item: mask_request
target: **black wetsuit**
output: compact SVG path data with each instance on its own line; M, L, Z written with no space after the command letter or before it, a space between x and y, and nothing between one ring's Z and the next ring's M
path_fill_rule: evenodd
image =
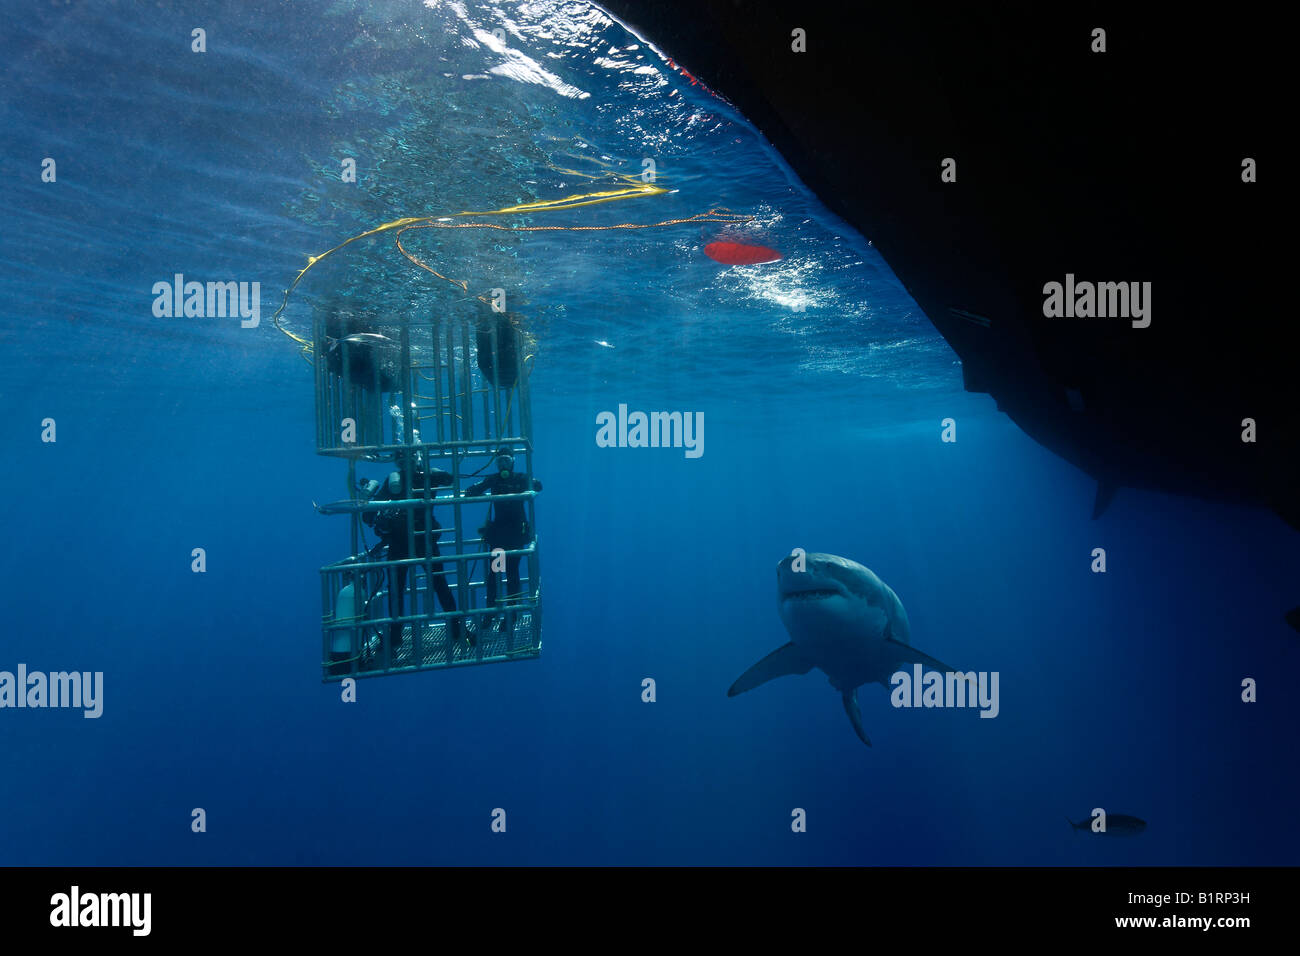
M532 540L533 536L525 514L524 501L520 499L509 499L491 503L493 514L482 530L484 541L489 549L519 550L525 548ZM514 472L489 476L466 490L466 496L519 494L529 489L526 475ZM506 555L507 598L520 596L520 566L523 555ZM491 605L496 603L498 580L489 563L485 577L487 603ZM542 490L541 482L533 478L532 490L538 492Z
M440 557L437 541L441 534L441 526L433 515L433 505L426 507L417 506L410 509L379 509L363 512L363 520L372 524L388 547L388 560L395 561L413 557ZM374 503L420 497L425 487L425 472L415 470L413 474L414 492L407 496L401 474L395 471L370 501ZM404 565L389 568L388 606L389 617L402 617L408 567ZM455 597L444 575L440 573L444 564L440 560L429 564L431 581L443 610L450 613L457 610ZM450 473L433 468L427 473L429 489L451 487L453 479ZM399 621L389 624L390 646L394 648L402 641L403 626ZM407 529L408 514L412 519L414 554L410 553ZM448 622L453 637L458 633L459 619L453 619Z

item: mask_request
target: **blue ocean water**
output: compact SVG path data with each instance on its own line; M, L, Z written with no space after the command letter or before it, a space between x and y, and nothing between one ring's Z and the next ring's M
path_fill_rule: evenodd
M986 398L962 392L959 363L868 242L831 216L746 120L652 46L588 3L328 2L5 6L0 274L0 375L8 547L0 551L1 669L103 671L103 712L0 708L0 864L1279 864L1296 862L1296 643L1281 614L1296 603L1300 558L1294 534L1268 513L1128 490L1094 523L1090 480L1022 435ZM648 158L667 193L511 219L521 225L653 224L724 208L753 217L745 226L682 224L639 230L411 233L411 252L472 289L515 288L538 344L532 380L546 628L541 660L362 681L354 704L320 681L320 566L347 554L346 525L311 506L342 496L343 464L315 456L311 369L269 317L307 257L399 216L452 216L615 187L609 171L641 177ZM916 646L959 667L1000 673L1000 712L894 709L880 686L859 692L871 750L859 742L821 674L785 678L728 700L730 682L787 638L776 613L774 566L795 547L844 555L873 568L904 600ZM342 299L390 314L464 306L465 295L402 259L388 234L359 242L313 269L288 301L285 327L306 334L314 311ZM261 320L155 317L151 287L174 276L261 282ZM595 415L619 407L704 413L705 450L597 448ZM1136 839L1095 839L1066 827L1099 806L1149 821ZM784 253L776 264L728 269L701 251L716 239L761 243ZM1258 703L1241 702L1246 677L1259 681ZM1095 547L1107 549L1107 573L1090 572ZM191 832L192 809L206 810L207 833ZM194 547L207 552L207 573L190 571ZM955 419L957 442L940 441L942 419ZM491 831L493 809L507 811L507 833ZM57 161L57 181L41 181L44 158ZM356 159L357 183L340 179L346 158ZM44 419L56 421L57 442L41 441Z

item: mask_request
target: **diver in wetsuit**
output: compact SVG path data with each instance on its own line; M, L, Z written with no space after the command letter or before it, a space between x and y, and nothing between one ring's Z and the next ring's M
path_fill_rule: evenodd
M524 502L517 498L491 503L488 521L480 530L487 549L519 550L528 546L534 537L525 515ZM495 460L497 471L465 490L465 495L472 497L486 493L495 496L523 493L529 489L527 477L514 471L514 458L508 449L501 449ZM506 601L520 596L520 566L523 555L507 555L505 559L507 586ZM485 578L487 603L492 606L497 603L498 578L489 561ZM509 614L503 614L497 621L498 631L510 627L512 623ZM536 479L532 479L531 490L541 492L542 484Z
M433 514L433 507L433 505L369 510L362 513L363 521L372 525L388 547L387 560L398 561L413 557L440 557L437 540L441 535L441 526ZM372 503L422 497L426 485L430 490L452 486L453 479L450 473L437 469L428 469L418 462L412 466L412 489L405 488L404 469L399 459L399 470L392 472L371 499ZM389 568L388 603L389 617L402 617L408 567L404 565ZM443 612L454 612L458 610L455 597L442 571L443 563L435 560L430 566L430 576ZM403 641L403 623L394 621L389 624L389 651L394 654ZM459 642L463 633L461 617L447 620L447 633L453 643ZM408 515L412 520L414 554L410 553L408 535Z

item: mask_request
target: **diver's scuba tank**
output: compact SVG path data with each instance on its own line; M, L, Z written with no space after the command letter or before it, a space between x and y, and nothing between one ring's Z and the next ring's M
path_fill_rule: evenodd
M490 308L482 311L476 327L475 340L478 366L485 379L500 388L513 388L517 382L519 340L520 334L514 320L514 313L498 313ZM493 350L493 329L496 333L496 350Z
M338 623L356 618L356 600L354 584L350 583L339 590L336 600L334 622ZM352 650L352 642L349 630L340 629L333 632L331 640L331 653L336 654L350 654Z

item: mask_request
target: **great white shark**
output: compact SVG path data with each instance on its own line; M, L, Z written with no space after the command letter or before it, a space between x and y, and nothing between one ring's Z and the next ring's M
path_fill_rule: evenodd
M948 674L955 669L910 646L910 631L907 613L895 592L867 567L840 556L820 553L797 553L783 559L777 566L778 612L792 640L759 661L738 678L727 692L730 698L783 675L804 674L815 667L827 675L832 686L841 693L844 708L857 735L867 747L872 745L863 727L856 689L866 683L878 683L889 689L891 676L904 664L919 663Z

